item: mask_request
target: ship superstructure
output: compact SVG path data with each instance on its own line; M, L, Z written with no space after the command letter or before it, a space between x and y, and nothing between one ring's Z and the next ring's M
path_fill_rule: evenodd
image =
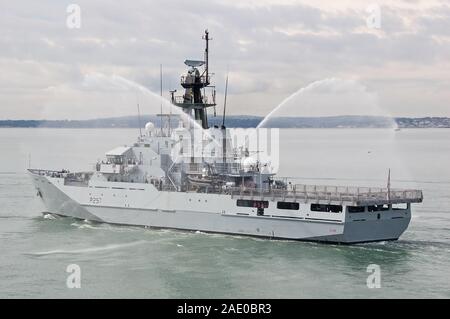
M273 238L344 243L352 243L398 239L407 227L411 218L411 203L421 202L423 197L421 190L403 190L387 188L370 188L311 185L300 185L277 178L269 163L261 160L258 154L252 154L247 145L237 145L224 125L209 127L207 110L216 106L215 87L211 85L208 56L210 35L205 31L204 39L206 43L204 60L185 60L188 70L181 78L180 83L184 91L182 96L175 96L176 91L171 91L171 103L182 111L185 116L161 113L161 124L159 128L153 123L147 123L144 131L132 145L118 147L107 152L104 160L97 163L92 172L81 172L53 171L34 169L29 170L36 188L49 213L107 223L256 236Z

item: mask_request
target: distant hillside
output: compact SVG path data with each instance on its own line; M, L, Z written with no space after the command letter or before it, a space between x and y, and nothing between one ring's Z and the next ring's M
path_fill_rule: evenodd
M394 120L400 128L450 128L450 118L441 117L406 118L404 117L391 119L387 117L365 116L335 116L333 117L280 117L271 119L269 123L270 127L289 128L377 128L392 127L392 120ZM137 116L106 118L86 120L0 120L0 127L45 128L135 128L139 127L139 121ZM263 120L264 117L243 115L235 115L226 117L226 127L240 127L244 128L255 127ZM150 121L154 123L157 127L161 120L156 116L141 116L141 126ZM209 117L210 126L216 125L220 126L223 123L221 117ZM176 126L178 121L173 121L171 126Z
M45 128L139 128L139 120L137 116L127 116L125 117L104 118L87 120L0 120L0 127L11 127L34 128L40 127ZM250 127L256 127L263 117L249 116L229 116L226 120L226 126L231 127L241 127L245 128ZM156 126L160 126L160 118L156 116L150 116L146 115L141 117L141 125L143 128L148 121L153 122ZM216 117L209 117L208 119L211 126L216 125L220 126L222 123L222 118ZM178 126L178 121L173 119L172 126Z
M397 125L402 128L450 128L450 118L444 117L424 117L422 118L396 118Z
M332 117L279 117L271 119L266 122L267 127L294 128L388 128L394 126L394 120L388 117L362 116L334 116Z

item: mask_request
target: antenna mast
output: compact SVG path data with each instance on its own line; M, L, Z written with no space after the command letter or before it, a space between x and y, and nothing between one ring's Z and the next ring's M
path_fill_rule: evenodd
M387 192L388 190L387 197L388 201L392 200L391 199L390 197L391 189L391 172L390 167L388 173L387 188Z
M162 117L163 115L162 108L162 94L163 96L162 89L162 64L160 64L160 95L161 99L160 110L160 121L161 137L163 134L163 121Z
M223 112L222 127L224 130L225 126L225 120L226 110L227 96L228 80L228 71L227 74L225 87L224 104Z
M136 93L137 104L138 116L138 120L139 132L139 136L142 137L141 122L140 109L138 97L138 94Z
M214 90L208 99L206 88L215 90L215 86L210 86L210 82L211 78L209 72L209 41L211 39L207 30L206 29L202 39L206 40L206 44L204 54L204 60L185 60L184 62L189 68L186 75L181 76L181 85L185 90L185 94L181 96L172 99L172 103L177 106L182 108L183 112L191 116L195 122L201 125L202 129L208 129L208 123L207 108L216 106ZM200 73L200 68L202 68L204 72Z
M205 31L205 36L204 34L203 38L206 42L205 53L205 66L206 80L206 84L208 85L210 84L209 79L209 73L208 62L209 46L209 42L210 38L209 37L209 33L207 29Z

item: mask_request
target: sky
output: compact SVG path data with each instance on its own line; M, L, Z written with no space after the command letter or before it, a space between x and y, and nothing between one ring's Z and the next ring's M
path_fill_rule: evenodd
M227 0L137 0L125 2L100 0L93 1L42 0L38 1L0 0L0 119L84 119L135 114L138 101L143 112L150 114L160 107L156 97L123 83L134 83L160 94L160 65L163 64L163 90L166 98L170 89L179 89L179 78L186 70L184 59L202 59L204 47L203 32L208 29L213 39L210 44L210 67L217 90L217 113L221 112L226 74L229 73L227 112L233 114L267 115L284 100L290 100L289 113L295 115L334 115L327 111L350 113L343 107L351 102L370 100L370 108L377 108L381 114L412 117L433 116L450 116L450 0L383 1L345 0L340 1L266 0L235 1ZM71 3L80 7L80 20L74 20ZM314 88L307 101L301 93L303 88Z

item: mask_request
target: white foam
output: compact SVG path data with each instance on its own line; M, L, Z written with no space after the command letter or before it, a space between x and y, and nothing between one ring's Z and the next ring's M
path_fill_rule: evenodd
M139 245L147 242L148 241L144 241L140 240L142 241L137 241L129 243L121 244L114 244L102 246L71 250L62 249L58 249L54 250L41 252L29 253L29 255L38 256L42 256L60 254L75 254L92 253L96 252L112 250L124 248Z
M90 224L82 224L72 223L71 225L76 227L80 229L98 229L101 227L97 227Z

